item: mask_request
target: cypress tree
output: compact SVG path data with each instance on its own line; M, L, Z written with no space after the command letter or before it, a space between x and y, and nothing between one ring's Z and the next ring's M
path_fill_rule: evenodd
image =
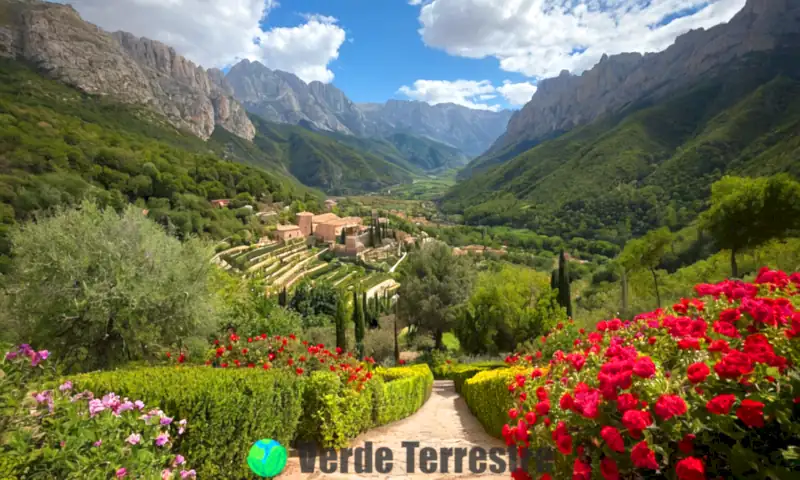
M375 228L374 224L370 226L369 236L370 234L370 243L373 248L376 244L375 239Z
M335 318L336 346L343 350L347 349L346 335L347 307L344 295L339 295L337 302L337 308Z
M558 289L558 270L556 269L551 272L551 280L550 285L552 290L554 291Z
M346 230L347 229L343 228L340 235L340 242L342 245L346 244Z
M363 343L365 331L365 324L364 313L361 307L358 297L358 293L354 290L353 296L354 306L353 318L355 326L355 339L357 355L360 360L364 357L364 343Z
M287 291L285 286L280 293L279 296L279 305L283 307L287 307Z
M569 276L568 265L564 251L562 250L559 257L558 282L558 295L559 303L566 309L568 317L572 318L572 311Z

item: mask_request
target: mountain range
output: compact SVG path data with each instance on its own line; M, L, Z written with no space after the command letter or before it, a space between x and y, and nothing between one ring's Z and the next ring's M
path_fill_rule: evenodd
M785 0L749 0L743 9L726 24L685 34L664 52L646 55L630 54L608 57L581 76L564 75L543 82L530 102L510 120L508 130L485 155L473 161L464 172L465 179L443 198L446 211L463 213L468 222L480 224L510 224L531 228L545 234L620 241L661 225L681 226L692 220L707 204L711 184L724 175L767 175L784 172L800 178L800 2Z
M399 133L421 136L452 146L471 156L476 156L484 152L504 131L513 112L506 110L497 112L471 109L453 104L430 105L424 102L391 100L383 104L356 104L334 85L316 81L307 84L293 74L268 68L261 63L243 60L231 68L225 78L232 87L234 95L249 112L274 122L298 124L321 130L366 137L384 137Z

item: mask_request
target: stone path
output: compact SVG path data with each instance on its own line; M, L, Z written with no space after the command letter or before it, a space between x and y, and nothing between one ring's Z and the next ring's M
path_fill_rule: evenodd
M468 457L462 460L462 473L456 473L454 455L449 458L447 474L439 463L441 448L466 448L468 453L473 447L480 447L488 453L493 447L503 449L502 459L508 460L507 450L503 442L488 435L475 417L470 412L465 402L455 391L452 381L436 380L434 384L432 395L423 407L413 415L397 422L370 430L353 441L351 447L356 448L372 441L373 453L380 447L388 447L392 452L392 469L386 473L354 473L354 462L351 458L349 473L338 472L331 474L322 473L316 463L314 473L301 473L299 457L290 457L283 473L276 478L280 480L323 479L392 479L425 480L455 479L510 480L510 469L501 474L489 472L489 467L494 463L486 457L486 470L483 474L470 473ZM422 473L420 469L420 448L431 447L437 451L435 473ZM420 446L415 451L414 473L410 472L407 463L407 449L400 444L404 442L419 442Z

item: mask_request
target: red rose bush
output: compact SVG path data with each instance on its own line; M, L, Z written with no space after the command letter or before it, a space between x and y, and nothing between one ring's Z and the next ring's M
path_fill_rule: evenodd
M732 280L695 286L698 298L684 299L670 308L642 314L630 321L614 320L599 322L594 332L575 331L574 325L561 326L537 343L540 351L508 357L507 363L533 368L518 376L508 388L516 403L502 432L507 444L532 451L542 449L555 452L554 461L514 473L514 478L543 478L541 469L549 471L553 478L598 479L670 478L684 480L731 478L796 478L800 469L800 386L800 311L797 307L800 289L800 275L762 269L753 283ZM565 348L546 348L551 342Z

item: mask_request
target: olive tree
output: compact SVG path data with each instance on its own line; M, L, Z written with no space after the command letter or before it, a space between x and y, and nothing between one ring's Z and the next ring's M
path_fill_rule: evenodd
M192 336L205 335L213 330L214 309L209 286L210 250L198 240L182 242L170 236L158 225L145 217L141 210L131 206L120 214L110 209L104 210L91 203L82 203L78 209L60 210L53 215L15 228L11 233L12 257L11 271L3 284L8 300L7 322L20 341L48 349L69 367L84 370L107 367L150 357L161 348Z

